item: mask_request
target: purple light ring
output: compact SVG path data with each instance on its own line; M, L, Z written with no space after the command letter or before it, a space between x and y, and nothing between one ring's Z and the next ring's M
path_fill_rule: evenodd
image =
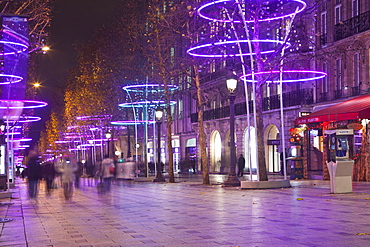
M162 107L166 106L166 103L163 101L138 101L134 102L130 102L124 103L119 104L119 107L132 107L141 108L145 106L154 107L160 106ZM175 105L176 103L176 101L170 101L170 105Z
M87 147L100 146L104 146L101 144L82 144L77 146L82 147Z
M23 80L23 77L15 75L1 74L0 73L0 78L9 78L12 80L6 81L5 80L5 79L0 80L0 85L5 85L10 84L17 83Z
M161 89L165 87L164 86L163 84L141 84L137 85L129 85L122 87L123 90L131 92L147 92L147 88L150 87L150 88L157 87ZM169 90L173 90L173 91L178 89L178 86L176 85L168 85ZM160 92L164 91L164 89L162 90L151 90L151 92ZM143 88L142 90L138 90L141 88Z
M21 47L21 49L19 49L16 51L12 52L0 53L0 55L6 56L7 55L13 55L24 52L28 49L28 45L27 45L20 43L15 42L7 41L0 40L0 44L2 44L7 45L5 44L17 46Z
M54 143L58 144L69 143L73 141L69 140L71 141L65 140L56 140L58 141L54 141Z
M10 139L9 142L18 142L23 141L24 142L28 141L32 141L32 138L15 138L17 139L13 138L15 139ZM8 142L7 138L6 141L7 142Z
M44 107L48 105L46 102L30 100L8 100L0 99L0 109L31 109ZM11 103L9 102L16 103L21 103L25 104L25 103L29 104L33 104L34 105L24 106L2 106L3 102L6 103Z
M111 139L112 138L106 139L107 138L103 139L90 139L86 141L89 142L96 142L109 141L114 140L112 141L116 141L119 139L115 138Z
M74 139L86 137L85 135L72 135L70 136L64 136L64 138L69 139Z
M95 115L91 116L79 116L75 118L78 120L87 121L100 120L104 120L109 119L113 116L111 115Z
M253 74L256 76L260 75L273 74L279 74L282 72L283 74L285 73L289 74L290 73L308 73L317 74L317 76L310 78L306 78L290 80L284 80L284 79L280 82L284 83L303 82L307 81L311 81L321 79L328 75L327 74L327 73L320 71L300 70L286 70L282 71L270 71L257 72ZM256 80L247 79L247 77L251 77L252 75L252 73L248 73L250 74L243 75L239 78L246 81L247 82L256 82ZM272 83L279 83L280 81L280 79L276 79L278 80L269 80L265 82Z
M7 116L4 116L3 118L6 122L6 120L9 122L14 123L16 122L23 123L36 122L41 120L41 117L33 116L19 116L19 120L8 119L8 121L7 118ZM14 117L16 117L15 115Z
M206 57L221 58L233 56L238 56L236 57L244 56L255 55L255 53L245 53L239 54L241 53L231 54L213 54L215 55L207 54L193 53L193 51L204 48L212 47L222 45L229 44L246 43L251 42L251 43L255 42L266 43L274 43L278 44L283 45L285 44L285 48L288 48L292 45L289 43L284 43L284 41L274 40L234 40L230 41L224 41L206 44L196 46L189 49L187 51L188 54L193 56L200 57ZM267 54L275 52L275 50L270 50L266 51L262 51L261 54Z
M156 122L154 121L150 121L140 120L134 121L136 120L122 120L118 121L114 121L110 123L113 125L136 125L148 123L150 124L154 124Z
M226 20L214 18L212 18L206 15L201 13L201 11L207 8L220 3L222 3L231 2L235 0L217 0L219 1L215 1L202 5L197 11L199 16L207 20L214 22L219 22L232 23L230 22L238 23L242 23L242 21L238 20ZM272 18L259 19L258 21L260 22L271 21L281 19L288 17L290 17L301 12L305 9L307 5L304 1L300 0L288 0L294 2L295 2L299 4L302 4L301 8L294 12L289 14L279 16ZM254 20L246 20L246 23L250 23L254 22Z
M77 148L72 148L67 150L72 151L85 151L89 149L86 148L79 148L81 149Z

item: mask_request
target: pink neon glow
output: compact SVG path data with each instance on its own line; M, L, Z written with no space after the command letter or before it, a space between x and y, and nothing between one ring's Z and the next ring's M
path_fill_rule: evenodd
M113 125L135 125L148 123L149 124L154 124L155 122L156 121L152 121L136 120L138 121L132 120L123 120L119 121L114 121L110 123Z
M14 48L17 47L17 50L13 52L0 53L0 55L13 55L24 52L25 51L28 49L28 46L24 44L20 43L13 42L0 40L0 44L8 45L12 45Z
M219 58L233 56L242 56L255 55L255 53L251 52L244 53L240 54L241 53L227 54L222 53L218 54L205 54L197 53L194 51L198 51L204 48L213 48L216 46L232 45L251 42L252 43L273 43L283 45L284 43L283 41L273 40L232 40L230 41L225 41L206 44L196 46L189 49L187 51L188 54L193 56L200 57L208 57ZM261 54L266 54L275 52L274 48L273 50L261 51ZM221 47L218 51L227 51L229 50L225 47ZM291 43L285 43L285 48L291 47Z
M19 82L23 80L23 77L15 75L4 74L0 74L0 85L11 84Z
M24 35L21 36L17 35L14 33L7 30L1 30L0 32L2 32L14 38L15 39L19 40L19 41L28 46L29 42L28 43L28 38L27 36L27 40Z
M44 107L48 105L46 102L30 100L8 100L0 99L0 109L28 109L39 108ZM22 106L19 105L22 104Z
M207 20L214 22L214 21L219 22L223 22L230 23L228 22L240 23L243 21L239 20L226 20L213 17L204 13L206 9L210 7L214 7L218 9L226 9L226 7L225 3L230 2L231 7L229 5L230 11L234 12L235 7L232 5L237 4L234 0L220 0L216 1L213 1L209 3L205 4L198 9L198 12L199 16ZM288 0L287 4L289 2L293 3L297 3L297 7L299 7L295 12L291 13L286 13L288 14L281 13L281 15L269 18L259 19L258 21L260 22L271 21L293 16L295 14L302 12L306 7L307 6L305 2L301 0ZM247 19L245 22L250 23L254 22L254 19ZM233 13L230 13L230 16L234 16Z
M128 85L121 88L126 91L137 92L148 92L148 89L149 88L154 88L150 90L149 91L150 92L163 92L164 90L164 85L162 84L140 84L136 85ZM176 85L168 85L169 90L174 90L178 89L178 86Z
M324 78L327 74L327 73L319 71L301 70L284 70L283 72L282 70L283 78L280 82L287 83L300 82L311 81ZM257 76L259 75L263 75L268 76L266 82L271 83L279 83L280 81L280 75L281 71L265 71L261 72L257 72L253 74ZM311 77L302 78L298 79L284 79L284 75L285 76L291 74L310 74L314 75ZM252 77L252 73L250 73L246 75L242 75L240 78L244 81L244 77L246 82L256 82L256 80L249 79L247 79ZM269 78L269 77L273 76L274 78L273 79Z

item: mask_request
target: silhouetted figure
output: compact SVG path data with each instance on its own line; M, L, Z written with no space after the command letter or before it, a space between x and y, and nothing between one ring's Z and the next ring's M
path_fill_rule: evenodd
M244 159L243 154L241 154L238 160L238 172L237 176L240 177L244 176L243 175L244 170L245 166L245 157Z
M56 175L54 164L52 161L46 161L42 166L42 174L46 184L46 188L47 196L50 196L52 188L53 188L53 182Z
M79 188L80 183L80 179L83 174L83 163L80 161L78 161L77 164L77 170L75 172L75 188Z
M33 199L37 197L38 182L42 177L42 172L40 164L38 160L38 154L35 150L31 150L28 157L27 168L28 185L29 193L29 197Z

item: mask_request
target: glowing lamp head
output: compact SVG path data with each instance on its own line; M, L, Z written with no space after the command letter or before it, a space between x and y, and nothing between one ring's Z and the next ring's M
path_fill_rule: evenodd
M112 136L113 135L109 132L106 132L105 135L106 139L110 139Z
M121 154L121 152L117 150L116 149L115 154L116 156L120 156Z
M230 93L233 93L235 90L237 86L237 77L234 73L227 79L226 80L227 87Z
M163 115L163 111L159 106L156 110L155 115L156 115L156 119L159 121L162 119Z
M36 88L37 88L41 86L41 84L37 82L32 85Z
M44 54L46 54L49 50L50 52L50 47L48 46L43 46L41 49Z
M0 120L0 130L2 134L5 130L6 126L4 121L2 120Z

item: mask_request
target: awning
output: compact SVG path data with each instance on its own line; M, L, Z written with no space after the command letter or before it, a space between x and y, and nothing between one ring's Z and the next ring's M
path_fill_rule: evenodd
M302 124L306 124L318 122L327 122L348 120L359 119L370 119L370 95L365 95L345 101L318 111L314 112L307 116L298 118L294 121L296 125Z

